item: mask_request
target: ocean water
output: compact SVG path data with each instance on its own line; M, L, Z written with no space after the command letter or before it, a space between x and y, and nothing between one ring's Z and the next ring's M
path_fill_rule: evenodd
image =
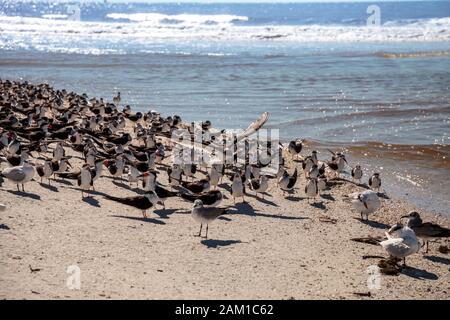
M0 1L0 78L19 79L35 82L46 81L57 87L109 99L120 90L123 102L138 110L157 109L165 114L178 114L188 121L210 119L217 128L244 128L261 113L268 110L270 117L267 127L280 130L280 135L284 140L300 137L319 150L321 158L329 158L326 148L343 149L351 155L352 163L361 162L366 169L365 180L373 171L380 171L387 191L427 208L450 215L450 32L450 1L289 4L133 4L86 3L74 8L73 4ZM379 7L380 25L367 27L368 7L374 4Z

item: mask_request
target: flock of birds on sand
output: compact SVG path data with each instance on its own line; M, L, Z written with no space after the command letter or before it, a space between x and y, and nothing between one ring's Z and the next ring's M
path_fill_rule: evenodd
M164 205L165 200L170 197L179 197L193 203L192 216L200 225L198 236L202 236L202 229L205 224L207 237L209 224L220 216L227 213L227 208L218 207L224 197L219 188L227 177L231 185L229 189L235 203L240 200L245 201L246 188L263 197L269 188L269 181L275 179L283 194L292 192L298 179L300 169L307 180L304 193L308 199L314 199L329 186L328 180L340 177L348 164L344 153L331 151L331 160L319 161L316 150L302 157L303 140L290 141L286 146L279 144L277 156L279 161L277 174L265 174L264 169L275 155L251 161L246 157L244 163L225 164L218 162L165 161L176 149L177 142L172 139L174 131L181 128L193 135L195 130L200 130L203 138L202 146L210 146L217 142L217 137L227 132L213 129L210 121L199 123L184 123L178 115L165 117L153 110L147 113L133 112L128 104L119 110L121 100L120 93L113 98L113 103L63 90L55 90L47 84L32 85L26 82L0 81L0 163L5 161L6 167L0 172L0 187L5 178L16 185L19 192L25 192L25 185L34 179L51 184L51 178L76 180L82 197L91 189L95 190L95 183L106 170L113 179L128 179L129 183L142 186L142 194L129 197L120 197L104 194L104 198L139 209L145 218L149 209ZM398 223L390 228L386 233L387 240L381 241L381 245L392 258L405 260L408 255L418 252L420 246L419 237L428 248L428 240L450 236L450 230L431 222L423 222L418 212L412 212L402 217L407 219L406 225ZM381 181L379 173L374 173L368 181L369 189L349 195L347 199L366 220L381 207L379 192ZM258 131L268 119L265 113L239 136L235 137L230 147L235 148L238 140L245 140L249 135ZM290 174L286 166L283 152L301 165ZM363 174L361 166L351 167L351 178L360 185ZM156 178L161 174L167 174L169 186L162 185ZM78 157L84 163L78 168L72 168L71 160ZM263 146L257 145L257 154L262 154ZM203 172L204 178L196 178L196 172ZM0 204L0 212L7 209L5 205ZM266 144L266 154L270 153Z

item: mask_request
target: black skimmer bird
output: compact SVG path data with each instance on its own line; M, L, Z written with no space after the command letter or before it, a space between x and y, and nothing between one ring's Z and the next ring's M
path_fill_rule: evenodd
M375 190L375 189L379 192L381 185L381 181L380 174L378 173L374 173L369 179L368 183L370 188L373 190Z
M22 187L22 191L25 192L24 188L24 184L31 181L34 177L35 171L34 167L29 164L30 163L25 162L23 165L7 168L0 172L0 177L6 178L7 179L16 184L17 186L18 191L20 191L19 186L20 184Z
M422 246L426 244L426 253L428 253L428 244L431 239L446 238L450 237L450 229L446 228L434 223L430 222L423 223L419 213L414 211L407 215L401 216L408 219L407 226L415 232L416 236L423 240L423 244Z
M297 181L298 175L298 171L296 167L292 176L291 176L285 171L282 177L278 180L278 184L283 192L283 196L285 193L286 192L291 191L294 187Z
M112 177L122 177L124 170L125 166L125 162L122 156L120 155L113 160L105 160L103 163L107 168Z
M406 266L406 257L415 253L419 251L419 241L416 236L414 232L410 227L404 226L400 224L396 224L389 229L385 234L388 239L384 241L380 242L380 244L383 248L389 255L392 258L403 259L403 265Z
M182 187L190 191L190 192L198 194L201 193L205 192L209 190L211 185L210 184L208 177L207 179L202 179L198 181L192 182L186 182L182 181L181 183L181 187Z
M221 202L223 198L223 197L222 193L218 190L212 190L207 192L199 194L185 193L182 192L180 195L183 199L193 202L195 202L195 200L201 200L204 205L209 206L218 206Z
M27 161L30 155L30 151L27 149L23 148L20 154L21 155L15 154L11 154L13 155L7 154L6 157L0 157L0 162L3 161L7 162L9 165L10 166L18 166L22 165L25 161Z
M256 197L258 197L258 193L261 193L262 195L263 200L264 198L264 192L266 192L268 188L268 177L264 175L261 175L258 180L257 178L249 179L248 181L250 189L254 191L256 193Z
M351 174L353 181L358 181L359 184L363 175L363 173L360 165L356 165L351 171Z
M207 238L208 234L208 228L210 223L214 221L218 217L227 213L227 209L222 208L210 207L204 207L202 200L195 200L193 208L191 212L192 216L196 222L198 222L201 224L199 232L197 236L201 237L201 235L203 224L206 224L206 233L204 238Z
M158 197L162 202L163 207L165 210L165 203L166 199L170 197L174 197L178 196L178 193L176 192L170 191L157 184L155 186L155 192Z
M314 165L315 165L313 158L310 156L306 156L302 161L302 168L305 175L306 176Z
M159 198L156 193L152 191L149 191L142 195L126 197L122 198L108 195L104 195L105 198L116 202L136 208L142 211L143 217L147 219L147 210L159 204L163 205L162 201Z
M289 142L288 147L288 151L291 155L293 159L294 156L298 157L298 156L302 150L303 144L302 146L303 141L299 139L292 141Z

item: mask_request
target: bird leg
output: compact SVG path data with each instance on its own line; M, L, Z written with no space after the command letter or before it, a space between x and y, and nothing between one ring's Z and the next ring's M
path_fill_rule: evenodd
M204 238L206 239L208 234L208 225L207 223L206 230L206 234Z
M17 185L17 189L20 193L19 185L18 183Z
M200 237L201 236L202 226L202 222L200 228L198 235L197 233L195 236Z
M25 192L24 188L24 184L22 182L22 191Z
M428 253L428 243L430 242L426 241L426 251L424 252Z

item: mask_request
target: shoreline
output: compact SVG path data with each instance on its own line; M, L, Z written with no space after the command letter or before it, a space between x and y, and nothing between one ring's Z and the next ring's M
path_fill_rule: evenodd
M210 226L210 239L200 239L193 236L198 230L198 225L191 217L192 204L177 197L167 199L165 211L159 208L143 219L140 211L103 198L103 193L123 197L142 192L128 186L128 181L113 180L106 169L89 198L82 199L75 181L59 179L50 186L33 181L26 185L26 193L16 192L15 185L6 180L0 188L0 201L8 208L0 214L0 298L7 299L134 299L423 299L449 299L449 255L438 252L439 243L431 243L429 253L420 252L408 257L408 266L397 276L381 275L381 289L368 289L369 268L378 264L379 258L362 258L366 256L387 257L381 246L354 242L349 239L359 237L383 237L385 231L403 215L418 208L388 193L382 200L382 207L365 222L358 220L359 214L343 199L346 195L365 189L343 179L331 180L329 187L313 206L304 197L305 176L301 175L293 193L286 197L271 179L265 199L257 198L250 190L245 197L248 202L234 205L228 189L229 179L225 178L220 189L226 197L219 207L230 207L230 213L220 218ZM81 285L79 290L71 290L65 285L68 277L67 268L75 265L81 269ZM448 227L449 221L438 215L420 210L424 221L432 221ZM158 182L168 187L167 175L163 172L158 177ZM74 171L81 166L82 160L73 159ZM297 165L288 159L289 173ZM363 297L357 294L371 292L371 297ZM76 155L71 149L67 148L68 156ZM448 246L448 240L442 239L440 243ZM132 132L129 120L126 131ZM204 177L202 173L197 173L196 178Z

